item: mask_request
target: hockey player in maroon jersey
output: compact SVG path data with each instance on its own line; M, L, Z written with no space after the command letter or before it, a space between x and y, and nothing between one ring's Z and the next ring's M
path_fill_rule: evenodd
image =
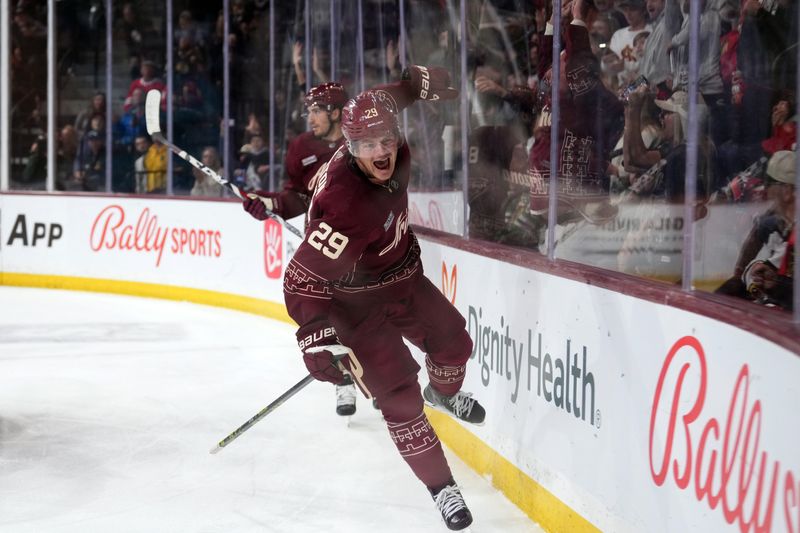
M341 116L342 108L349 99L343 85L331 82L319 85L309 90L304 100L307 116L307 122L310 130L297 136L289 145L285 159L287 179L281 192L255 191L251 192L243 204L244 209L254 217L260 220L267 219L267 209L286 219L305 213L314 187L312 180L320 166L327 162L336 151L344 142L341 126Z
M256 191L249 193L243 204L243 208L255 218L263 221L268 217L267 210L271 211L286 219L294 217L306 212L314 185L312 180L320 166L328 161L336 151L344 142L341 126L341 111L349 96L340 83L330 82L313 87L306 95L304 102L309 130L296 137L289 145L285 159L287 179L281 192ZM356 410L356 387L347 375L344 382L336 385L336 413L342 416L352 416Z
M457 91L449 86L449 75L445 69L411 66L401 81L364 92L346 104L341 125L347 142L318 173L309 211L306 237L287 267L283 285L288 314L300 325L296 335L307 367L315 378L339 384L347 371L366 396L377 398L391 437L403 458L429 490L447 526L453 530L465 529L473 519L451 474L440 443L423 410L424 402L469 423L483 424L485 411L468 393L460 392L472 346L463 317L423 274L419 245L408 223L408 189L411 154L399 131L397 113L417 99L434 100L456 98ZM404 338L425 352L429 384L422 393L416 376L420 368L403 342ZM330 346L346 346L349 353L340 366L332 364Z

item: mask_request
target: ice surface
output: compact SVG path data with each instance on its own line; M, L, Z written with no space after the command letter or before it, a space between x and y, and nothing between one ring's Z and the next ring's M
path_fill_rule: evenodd
M293 326L253 315L187 303L83 292L0 287L0 532L138 532L273 532L422 533L447 531L428 494L398 455L379 415L362 396L349 428L335 413L334 387L314 382L216 455L208 454L210 448L306 375L293 338ZM542 532L518 509L447 450L450 465L476 520L471 532Z

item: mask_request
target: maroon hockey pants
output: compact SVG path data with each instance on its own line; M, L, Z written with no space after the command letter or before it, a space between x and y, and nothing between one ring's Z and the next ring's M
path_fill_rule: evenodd
M472 343L465 329L465 319L427 278L421 275L414 280L403 298L383 300L379 290L335 299L330 315L341 342L353 350L353 356L346 362L356 383L367 396L376 397L392 438L400 453L420 480L428 487L440 487L448 481L451 475L439 441L423 412L423 401L416 375L420 368L403 341L403 337L426 353L426 367L432 387L447 395L455 394L462 386L465 366L472 350Z

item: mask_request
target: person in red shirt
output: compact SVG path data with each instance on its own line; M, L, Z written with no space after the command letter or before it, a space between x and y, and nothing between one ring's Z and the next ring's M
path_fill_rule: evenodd
M318 170L307 218L306 236L287 267L284 279L284 296L289 315L300 325L296 335L307 367L315 379L339 383L348 372L366 397L376 397L391 437L404 460L430 492L448 528L460 531L473 521L443 453L441 443L423 411L424 402L468 423L483 424L486 410L469 394L460 391L473 344L465 328L466 320L423 273L419 244L409 224L407 199L412 154L400 133L397 114L416 100L454 99L459 92L449 86L449 75L445 69L410 66L402 80L361 93L343 108L342 129L347 142ZM420 369L404 342L404 338L426 353L426 370L430 381L423 393L416 377ZM350 353L337 365L330 352L344 348Z
M266 211L271 211L285 219L292 218L306 212L314 185L313 179L319 167L326 163L344 142L341 126L341 118L342 108L348 100L347 92L340 83L330 82L315 86L307 93L304 102L309 130L296 137L289 145L285 159L286 177L282 191L272 192L259 190L249 194L243 204L243 208L255 218L264 221L268 216ZM356 411L356 390L352 380L346 377L346 382L336 385L336 412L341 416L352 416Z

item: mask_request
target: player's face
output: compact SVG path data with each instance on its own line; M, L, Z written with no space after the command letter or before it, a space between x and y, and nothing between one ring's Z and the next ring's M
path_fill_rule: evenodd
M375 183L382 184L388 181L393 175L397 158L399 139L396 134L387 134L383 136L365 139L355 142L353 151L359 168Z
M328 112L324 109L316 105L313 105L307 109L308 114L307 119L308 125L314 136L318 137L322 137L326 135L330 128L330 118Z

